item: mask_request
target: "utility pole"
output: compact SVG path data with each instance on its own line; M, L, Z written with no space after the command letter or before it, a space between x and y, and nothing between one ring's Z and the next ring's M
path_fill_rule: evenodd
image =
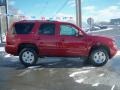
M1 29L2 31L1 19L2 16L0 15L0 43L2 43L2 38ZM1 15L1 6L0 8L0 13Z
M82 27L82 18L81 5L81 0L76 0L76 22L78 27Z
M8 16L7 18L8 10L8 0L0 0L0 6L4 6L5 7L5 11L6 21L7 31L8 29Z
M0 9L2 5L3 6L5 7L5 11L6 21L6 25L7 29L5 32L6 35L6 32L8 29L8 19L7 15L8 13L8 9L7 0L0 0ZM2 30L0 30L1 37L0 38L1 38L1 42L3 42L2 39ZM1 18L0 19L1 19L0 23L3 23L2 22L2 15ZM0 29L3 29L1 27L3 26L0 26ZM1 25L2 24L0 24L0 25Z

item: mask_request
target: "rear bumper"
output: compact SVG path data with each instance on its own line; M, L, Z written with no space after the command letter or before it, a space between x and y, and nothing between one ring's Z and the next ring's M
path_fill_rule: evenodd
M8 54L17 55L17 49L15 45L5 45L5 50Z

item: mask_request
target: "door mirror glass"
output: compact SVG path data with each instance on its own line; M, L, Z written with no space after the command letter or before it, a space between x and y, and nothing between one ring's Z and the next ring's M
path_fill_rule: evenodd
M83 36L85 35L81 32L83 31L79 31L78 36Z

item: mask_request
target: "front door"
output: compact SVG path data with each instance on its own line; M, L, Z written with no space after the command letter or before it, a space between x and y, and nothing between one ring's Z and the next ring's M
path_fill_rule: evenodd
M50 56L54 56L58 53L56 52L57 50L56 49L58 48L57 43L57 38L55 32L56 34L55 28L56 30L56 26L55 23L42 23L44 24L40 24L38 39L39 47L40 55Z
M60 49L63 54L63 56L81 56L85 55L86 52L85 52L87 48L86 49L87 44L86 46L86 41L84 41L84 37L80 37L78 34L78 30L79 31L77 28L70 24L61 24L60 27L60 48L62 49Z

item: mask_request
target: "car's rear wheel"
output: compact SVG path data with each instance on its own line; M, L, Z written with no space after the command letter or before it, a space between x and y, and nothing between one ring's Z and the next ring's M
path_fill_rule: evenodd
M106 64L109 58L109 56L107 50L106 50L103 48L98 48L100 49L96 49L91 52L90 59L92 65L97 66L102 66Z
M35 50L30 48L26 48L22 50L21 51L19 55L19 58L22 64L27 67L30 66L31 66L35 65L38 59L38 56Z

